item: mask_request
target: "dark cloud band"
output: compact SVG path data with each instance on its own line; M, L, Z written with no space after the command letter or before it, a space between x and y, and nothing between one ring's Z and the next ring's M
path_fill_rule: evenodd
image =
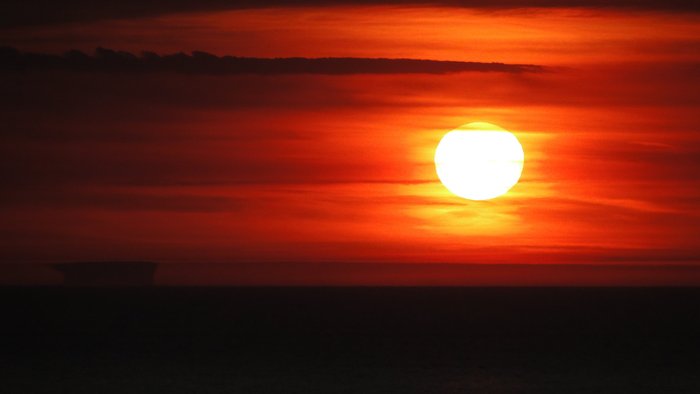
M70 51L63 55L28 53L23 53L13 48L0 48L0 70L7 72L20 72L36 70L59 70L83 72L117 72L130 73L169 72L187 74L221 75L244 74L314 74L337 75L360 74L441 74L463 72L503 72L510 73L539 72L544 70L543 66L524 64L487 63L477 62L443 61L415 59L357 58L253 58L226 56L220 57L202 52L194 52L190 55L182 53L161 56L150 51L139 56L130 53L98 48L93 56L77 51Z

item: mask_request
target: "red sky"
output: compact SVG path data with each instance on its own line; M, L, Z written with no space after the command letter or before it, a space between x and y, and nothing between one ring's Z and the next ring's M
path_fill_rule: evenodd
M90 53L98 46L136 53L147 50L162 54L196 51L248 57L330 57L401 58L543 65L543 71L361 74L188 74L166 71L142 72L47 69L0 71L2 142L0 149L4 180L0 200L0 260L7 264L113 260L144 260L168 263L259 263L272 284L296 283L287 270L268 268L280 263L423 263L601 265L655 268L646 274L652 279L665 266L698 266L700 258L700 16L694 8L653 6L614 8L496 8L400 5L386 6L356 5L193 10L188 12L152 11L143 14L72 18L70 22L0 24L0 44L26 52L57 54L73 48ZM434 148L445 132L475 120L497 124L516 134L526 151L522 180L505 196L486 202L471 202L451 195L436 178L433 161ZM609 274L607 284L639 283L619 273ZM161 283L187 284L187 275L162 275ZM220 284L220 274L212 274L211 284ZM510 274L503 273L503 285L512 283Z

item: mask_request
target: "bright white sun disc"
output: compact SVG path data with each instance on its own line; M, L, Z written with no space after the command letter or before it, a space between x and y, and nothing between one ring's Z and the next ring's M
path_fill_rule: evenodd
M467 124L447 133L440 141L435 152L435 162L437 175L445 187L455 195L472 200L488 200L504 194L517 183L522 173L524 158L524 150L515 135L495 125L481 122Z

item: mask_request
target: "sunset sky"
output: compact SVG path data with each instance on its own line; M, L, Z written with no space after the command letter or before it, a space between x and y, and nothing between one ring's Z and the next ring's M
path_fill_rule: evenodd
M159 261L162 283L186 284L190 274L198 285L228 283L216 264L233 263L261 267L255 283L295 284L289 266L301 271L368 263L389 271L392 264L435 264L446 276L445 264L507 264L502 283L511 283L512 265L607 266L647 269L649 283L663 275L664 267L683 273L673 276L700 285L700 6L679 1L445 1L428 4L406 1L162 1L144 5L131 0L105 8L86 1L70 1L36 10L40 2L34 0L3 4L0 20L0 102L2 190L0 197L0 261L17 269L22 264L85 261ZM432 155L443 134L464 124L478 121L494 123L514 133L523 145L525 160L521 181L504 196L488 201L469 201L453 195L438 180ZM252 68L228 68L225 56L251 57ZM617 269L604 283L626 284L626 275ZM359 276L352 284L375 283L377 278ZM302 65L277 58L308 58ZM489 272L491 283L499 283L498 271ZM211 274L194 274L199 263ZM314 284L335 283L317 275Z

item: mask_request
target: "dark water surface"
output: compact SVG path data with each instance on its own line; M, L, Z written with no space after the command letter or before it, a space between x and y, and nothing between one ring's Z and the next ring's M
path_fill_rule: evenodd
M140 288L1 288L0 391L6 393L489 393L700 393L700 288Z

